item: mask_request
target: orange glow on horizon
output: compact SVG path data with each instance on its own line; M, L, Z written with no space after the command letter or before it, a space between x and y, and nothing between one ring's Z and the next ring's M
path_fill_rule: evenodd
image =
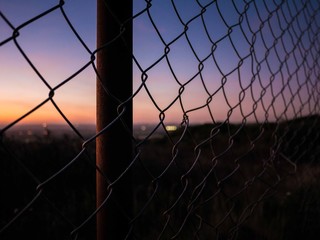
M35 111L30 114L19 121L19 124L40 124L44 123L59 124L63 124L67 122L63 118L50 102L47 103ZM65 107L61 110L72 123L79 124L95 124L95 110L85 107L80 110L79 109L75 109L70 106L69 107ZM0 110L1 114L0 119L0 125L7 125L15 121L29 112L32 108L27 109L20 105L9 104L11 105L1 106Z

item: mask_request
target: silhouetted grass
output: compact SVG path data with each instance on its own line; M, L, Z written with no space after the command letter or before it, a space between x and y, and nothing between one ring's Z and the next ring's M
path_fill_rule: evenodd
M177 239L194 239L194 235L201 239L269 239L275 240L298 239L316 239L320 234L316 223L320 219L319 167L319 147L320 121L318 115L277 124L271 123L261 125L219 124L214 125L190 126L185 133L182 128L165 136L145 141L138 150L141 154L137 162L133 165L132 178L133 193L132 232L134 239L157 239L162 232L162 239L168 239L177 233ZM95 147L93 143L79 159L45 187L42 195L20 218L1 235L1 239L68 239L71 231L82 223L95 209ZM39 138L27 143L22 139L4 138L0 147L0 189L1 193L0 208L0 227L5 226L37 193L36 187L69 163L80 152L82 143L78 138L63 135L59 137L51 137ZM95 222L93 218L79 233L79 239L95 239Z

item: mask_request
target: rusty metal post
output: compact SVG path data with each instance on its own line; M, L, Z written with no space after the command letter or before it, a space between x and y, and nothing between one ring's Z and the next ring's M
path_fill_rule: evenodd
M132 16L132 0L97 0L97 49L103 47L97 54L97 69L103 85L110 93L121 101L126 101L132 94L132 20L128 21ZM97 240L103 240L124 239L129 230L129 220L126 215L130 215L132 194L130 174L126 174L123 178L112 187L112 193L105 206L97 214ZM96 164L105 174L111 182L118 178L122 172L126 169L132 159L132 146L131 137L125 129L121 121L117 121L103 134L98 137L96 141ZM97 80L97 131L100 131L118 117L117 108L119 103L104 90L99 80ZM97 182L97 206L101 205L108 195L107 189L108 185L106 179L101 173L97 172L96 180ZM123 122L132 130L132 102L125 105L126 109L125 114L122 118ZM126 22L125 30L119 39L113 41L120 33L120 23Z

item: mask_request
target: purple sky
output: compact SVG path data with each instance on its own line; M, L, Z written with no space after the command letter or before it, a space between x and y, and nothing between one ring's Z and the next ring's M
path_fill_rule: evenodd
M318 71L313 64L317 56L317 44L312 43L317 27L316 20L308 22L307 14L311 16L320 3L314 1L307 5L293 21L291 16L297 13L301 3L294 6L290 1L277 11L274 3L265 6L261 0L250 4L246 14L241 15L246 5L241 1L234 1L236 5L229 1L220 1L210 4L210 1L178 0L174 1L179 18L170 0L154 0L149 11L160 35L156 31L146 12L134 19L134 54L140 66L147 75L146 86L156 104L152 102L144 88L139 91L134 99L134 123L155 123L159 121L159 112L164 110L166 122L181 122L183 115L182 107L187 114L191 123L212 122L208 109L209 106L215 121L222 121L229 116L231 121L241 121L245 115L249 121L255 121L255 116L264 121L266 110L270 121L276 118L284 118L319 110L318 102L319 88ZM42 76L52 88L58 85L90 61L90 54L80 43L70 29L59 9L20 29L17 41ZM48 97L49 89L29 66L12 41L0 46L0 124L8 124L27 112ZM55 92L54 100L69 119L74 123L95 123L95 73L90 66ZM88 0L66 1L63 9L80 36L91 51L95 51L96 33L96 6L95 1ZM31 0L27 1L11 0L1 0L0 10L15 28L26 21L58 4L58 0ZM60 123L64 121L49 101L41 108L21 122L49 122ZM12 35L12 29L0 17L0 43ZM135 92L140 85L142 73L134 63L133 83ZM147 6L145 0L134 0L134 15ZM164 54L166 45L170 50L168 56L151 68ZM189 20L201 13L201 9L206 9L202 16ZM186 25L188 30L186 35L181 35ZM315 13L314 19L319 19L319 13ZM256 115L251 114L255 107ZM263 27L259 18L265 22ZM172 66L173 74L170 69L168 63ZM177 99L180 90L181 98Z

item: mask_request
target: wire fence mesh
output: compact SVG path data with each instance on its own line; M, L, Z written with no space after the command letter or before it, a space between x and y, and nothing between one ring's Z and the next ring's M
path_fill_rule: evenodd
M87 2L56 1L21 3L2 1L0 7L0 125L1 188L0 233L1 239L29 238L34 239L96 239L96 216L103 211L127 222L127 227L121 229L115 228L113 234L120 239L298 239L303 238L314 239L320 235L317 223L320 217L318 170L320 123L319 39L320 7L319 1L218 1L138 0L133 2L134 9L131 18L121 19L112 4L105 0L100 7L115 20L116 35L100 47L91 46L83 20L75 21L75 13L90 16ZM126 100L118 97L122 89L110 89L99 76L96 57L99 52L113 48L115 42L121 41L133 22L133 51L127 48L133 67L132 76L133 92ZM130 149L119 146L118 153L134 151L128 165L121 164L122 159L116 156L113 161L120 166L114 175L112 168L107 172L96 163L96 140L113 132L113 138L122 138L130 141ZM90 122L94 119L94 97L90 97L97 79L98 84L113 102L114 115L95 133L95 126L77 124L81 117ZM96 204L96 176L105 180L106 193L102 202ZM123 117L132 101L134 125L132 130ZM118 195L123 187L131 193L125 197ZM120 77L111 80L122 83ZM63 125L47 123L56 121ZM93 20L91 30L96 28Z

